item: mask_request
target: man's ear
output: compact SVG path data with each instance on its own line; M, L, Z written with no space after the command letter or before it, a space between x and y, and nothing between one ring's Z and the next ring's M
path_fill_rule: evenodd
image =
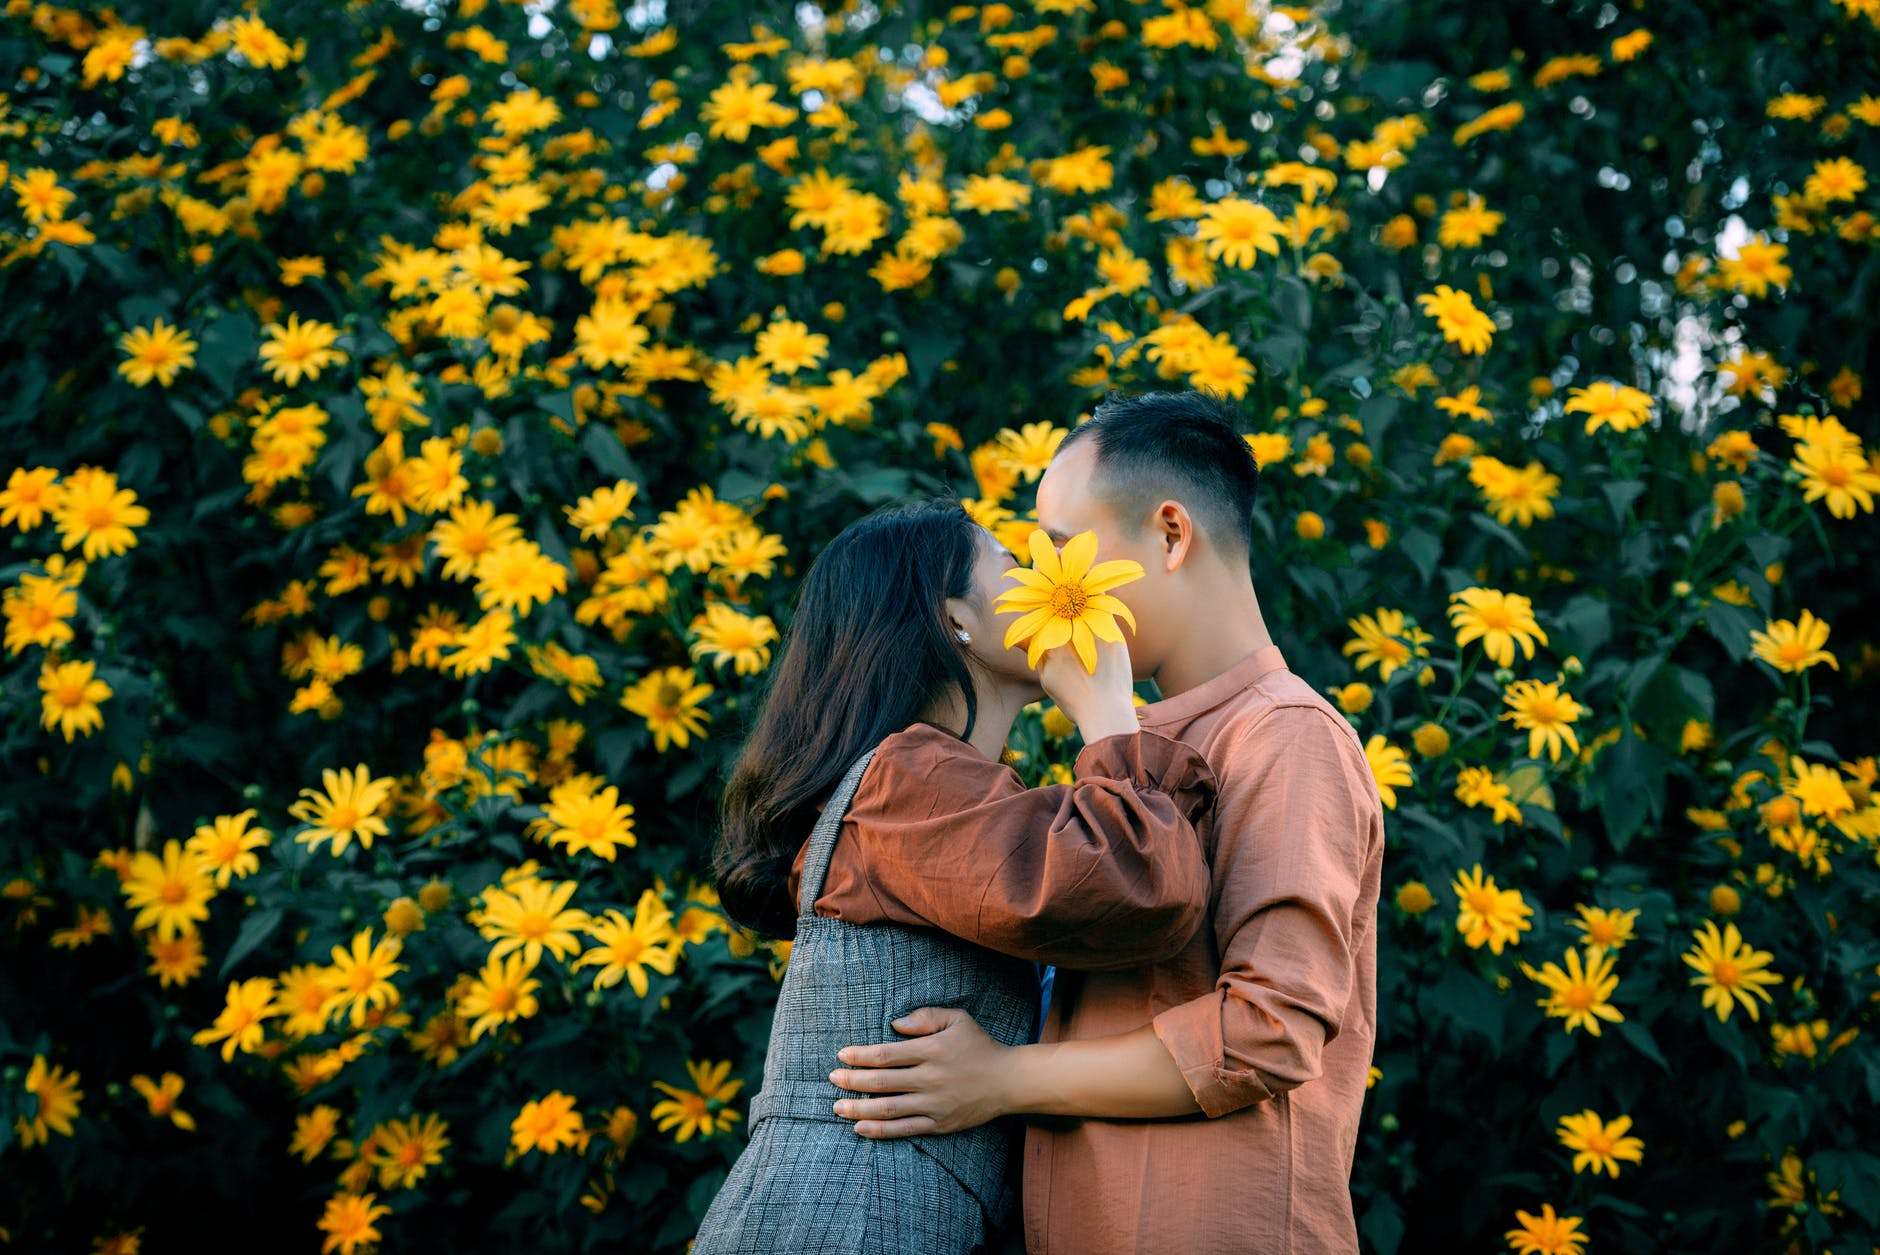
M1187 509L1178 501L1170 499L1160 502L1151 518L1151 526L1162 554L1165 571L1172 573L1179 569L1193 551L1197 536L1194 521Z

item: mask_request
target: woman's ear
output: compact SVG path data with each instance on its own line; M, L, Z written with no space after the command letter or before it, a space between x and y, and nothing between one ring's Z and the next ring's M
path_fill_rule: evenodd
M972 627L977 621L969 602L962 598L948 597L943 603L947 629L957 643L963 646L970 644L972 639Z

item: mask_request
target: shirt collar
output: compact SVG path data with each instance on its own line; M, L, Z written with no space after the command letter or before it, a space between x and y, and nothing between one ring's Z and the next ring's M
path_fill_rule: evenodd
M1191 689L1140 708L1138 713L1143 725L1164 725L1186 721L1223 703L1277 671L1286 670L1286 664L1277 645L1267 645L1255 651L1227 670Z

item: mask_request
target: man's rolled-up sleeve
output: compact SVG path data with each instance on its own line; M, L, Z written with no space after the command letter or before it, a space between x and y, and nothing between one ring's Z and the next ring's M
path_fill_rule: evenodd
M1213 919L1220 969L1217 987L1210 993L1157 1014L1153 1028L1179 1067L1203 1112L1213 1118L1274 1097L1320 1075L1322 1050L1338 1033L1356 981L1355 935L1366 862L1382 834L1374 778L1348 730L1323 708L1294 706L1273 709L1245 728L1229 733L1240 741L1210 756L1223 767L1216 807L1213 867Z

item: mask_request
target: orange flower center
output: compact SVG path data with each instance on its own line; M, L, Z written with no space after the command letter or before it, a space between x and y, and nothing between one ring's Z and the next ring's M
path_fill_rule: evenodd
M1081 584L1061 584L1054 587L1051 596L1051 608L1056 617L1068 620L1076 620L1085 614L1089 607L1089 598Z

